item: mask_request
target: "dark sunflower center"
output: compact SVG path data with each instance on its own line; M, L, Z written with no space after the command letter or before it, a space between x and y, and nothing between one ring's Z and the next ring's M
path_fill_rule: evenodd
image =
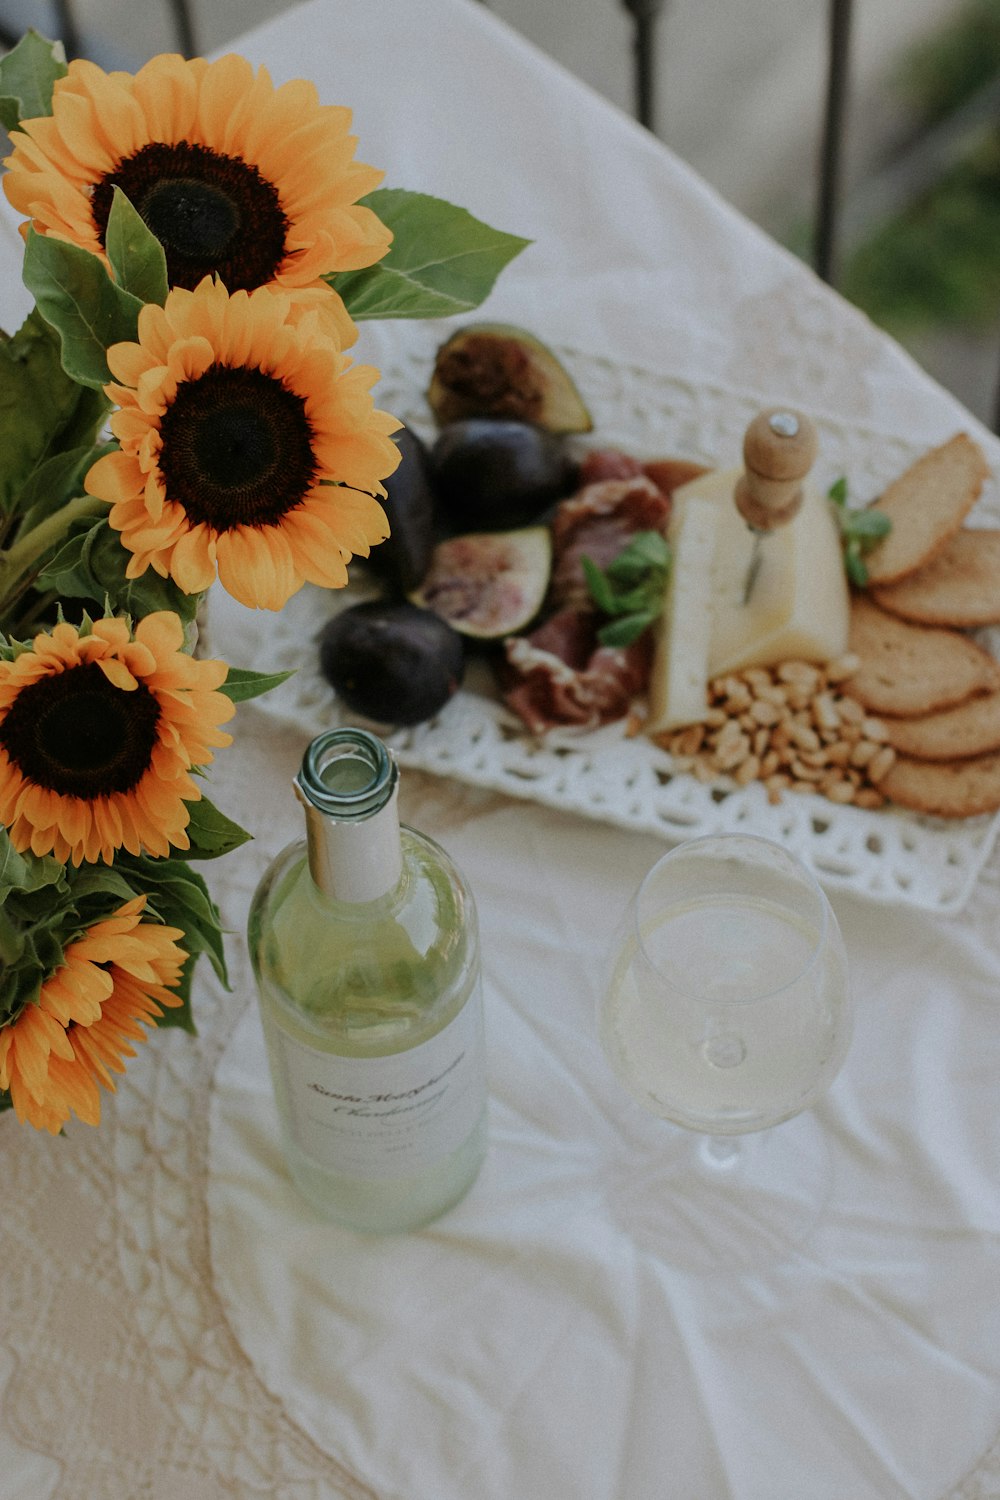
M317 475L312 432L302 398L259 369L214 365L196 380L181 383L171 404L161 420L162 444L159 463L169 499L182 505L192 525L204 523L221 533L242 526L276 525L286 513L300 503Z
M98 665L89 662L43 678L22 689L0 727L0 743L27 781L61 795L89 799L133 790L148 771L157 736L160 711L155 695L141 683L131 693L112 686Z
M229 291L252 289L272 280L285 255L285 241L289 223L281 208L278 192L252 165L197 144L182 142L172 145L153 142L123 160L95 186L91 202L92 215L103 245L115 187L119 186L165 248L169 285L193 289L206 274L217 273Z

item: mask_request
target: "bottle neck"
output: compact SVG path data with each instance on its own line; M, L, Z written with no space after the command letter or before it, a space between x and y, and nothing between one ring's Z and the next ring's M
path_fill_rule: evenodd
M389 800L377 811L364 818L342 820L323 812L304 799L309 871L314 884L329 898L348 903L362 903L379 899L395 889L402 875L402 850L396 788Z

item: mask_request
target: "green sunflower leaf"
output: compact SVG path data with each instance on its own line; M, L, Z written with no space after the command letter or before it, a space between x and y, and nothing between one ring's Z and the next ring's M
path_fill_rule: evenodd
M71 448L44 460L30 474L19 497L19 509L23 517L21 531L29 531L46 519L59 513L71 498L83 494L83 480L90 467L104 453L112 450L112 444Z
M106 357L107 348L118 341L135 341L142 300L115 284L99 257L77 246L31 229L28 234L23 265L23 281L34 296L40 314L60 334L62 367L73 379L86 386L102 387L112 379Z
M177 927L186 934L180 944L194 957L205 952L222 983L228 984L220 915L203 877L182 858L156 859L143 856L120 856L117 862L124 870L136 893L148 894L150 906L166 925ZM166 1016L161 1024L172 1024Z
M69 875L70 883L77 906L88 913L93 920L98 920L142 892L142 888L131 884L120 864L117 860L113 866L99 862L82 864L71 871Z
M164 304L169 290L165 250L125 194L116 186L113 190L113 199L105 237L105 246L118 286L144 303Z
M438 198L401 189L379 189L360 200L392 230L394 239L385 257L377 265L358 271L336 273L327 278L356 321L385 318L425 318L464 314L484 302L502 269L531 242L487 226L464 209Z
M56 885L65 880L65 869L59 862L50 856L37 856L29 852L22 854L15 850L6 829L0 828L0 907L12 892L32 892Z
M247 701L273 689L294 675L293 671L265 673L230 666L226 681L218 689L236 703Z
M38 580L38 588L53 590L63 597L82 598L96 602L103 610L108 603L114 611L125 612L137 619L157 610L171 610L186 624L195 618L201 596L184 594L171 580L162 578L151 568L135 580L126 578L126 570L131 555L122 544L119 534L112 529L105 517L82 519L70 527L65 541L51 557Z
M250 834L220 811L207 799L203 797L197 801L187 803L190 815L187 831L190 841L190 848L186 853L186 859L210 859L224 855L239 847L251 838Z
M93 444L110 405L103 393L79 384L62 370L59 337L35 309L13 336L0 335L0 452L4 453L0 474L0 510L9 513L21 508L21 491L39 466L64 449Z
M7 131L17 128L20 121L51 114L53 86L56 80L66 75L68 71L62 42L48 40L34 29L30 29L0 61L0 122Z
M158 1028L178 1028L195 1035L197 1029L193 1019L192 1000L192 989L193 973L199 956L193 953L183 963L180 982L174 987L176 993L180 995L182 1003L179 1007L175 1006L166 1008L156 1022Z

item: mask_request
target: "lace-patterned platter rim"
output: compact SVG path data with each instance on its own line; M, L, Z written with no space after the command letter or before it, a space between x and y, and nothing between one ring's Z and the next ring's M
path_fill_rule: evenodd
M642 736L628 738L622 723L584 734L560 730L537 739L492 695L487 681L467 682L437 717L414 728L384 732L401 765L677 841L721 831L744 831L779 840L794 849L827 886L877 900L949 914L961 910L993 849L1000 826L1000 814L957 821L923 817L893 807L872 811L836 805L819 796L791 792L772 806L762 785L702 784L690 774L674 772L670 756ZM640 456L674 455L719 465L737 462L744 430L763 402L748 391L643 371L560 346L556 350L575 380L594 419L593 433L578 441L581 446L620 446ZM316 665L315 637L327 617L367 592L363 578L340 595L306 588L296 595L268 631L267 650L296 676L260 705L318 732L344 716ZM866 503L928 446L870 426L845 422L798 402L816 421L821 446L813 478L822 487L845 474L851 496ZM422 394L438 340L425 329L401 356L383 369L377 400L418 432L430 437L434 428ZM1000 525L1000 496L991 477L968 524Z

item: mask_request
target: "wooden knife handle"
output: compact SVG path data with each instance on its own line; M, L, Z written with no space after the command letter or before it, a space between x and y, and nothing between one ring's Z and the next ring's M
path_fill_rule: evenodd
M747 427L743 447L745 473L735 486L734 499L737 508L749 526L757 531L772 531L790 521L799 510L803 497L802 483L815 460L819 445L816 430L809 418L788 408L773 408L760 413Z

